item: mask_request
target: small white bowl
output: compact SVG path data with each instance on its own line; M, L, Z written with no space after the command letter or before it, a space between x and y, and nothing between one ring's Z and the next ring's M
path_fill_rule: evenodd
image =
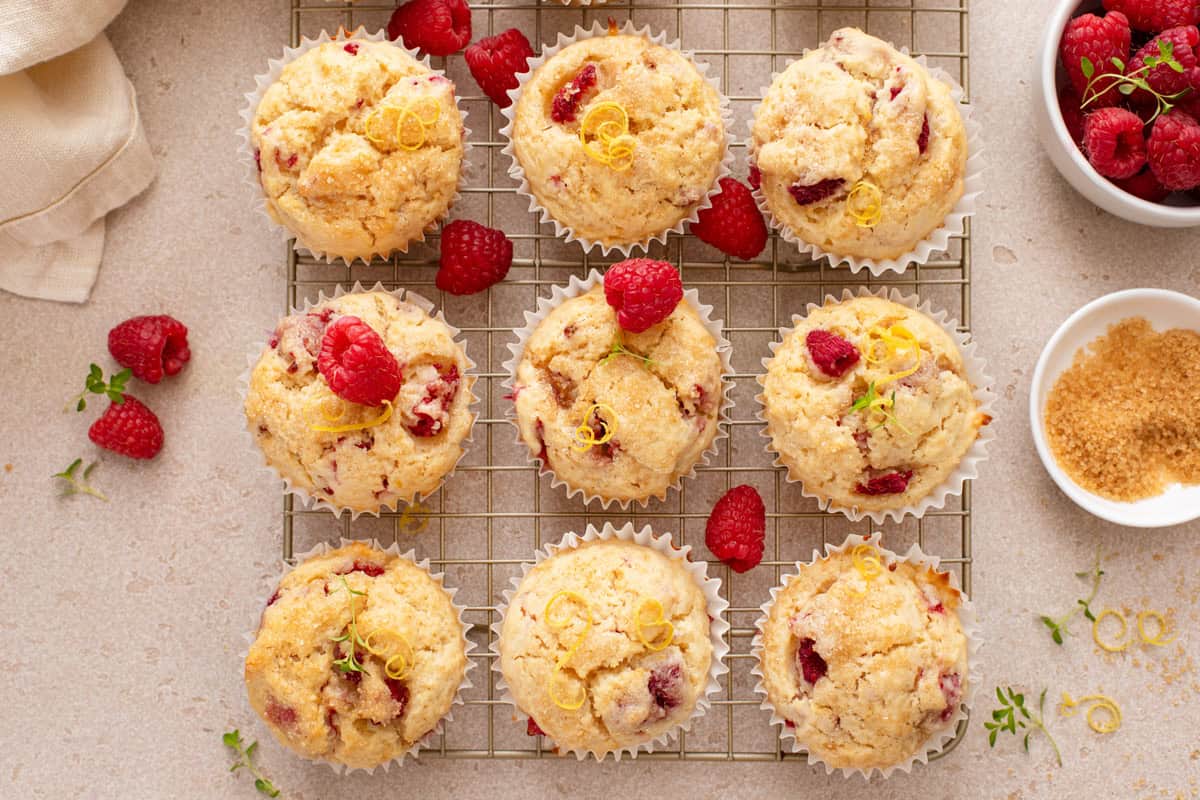
M1046 440L1044 428L1044 411L1049 393L1058 378L1072 363L1077 352L1105 333L1110 325L1131 317L1144 317L1159 331L1171 328L1184 328L1200 331L1200 300L1172 291L1156 289L1133 289L1105 295L1077 310L1058 329L1043 349L1033 374L1030 398L1030 422L1037 451L1047 471L1062 491L1081 508L1102 519L1125 526L1149 528L1176 525L1200 518L1200 486L1172 485L1161 495L1134 502L1118 502L1098 496L1080 487L1056 463Z
M1114 215L1142 225L1172 228L1200 226L1200 206L1175 206L1150 203L1124 191L1096 172L1074 143L1063 119L1058 102L1058 52L1062 33L1069 19L1080 10L1088 12L1101 8L1101 4L1095 0L1058 0L1046 24L1037 63L1037 74L1034 81L1035 97L1034 114L1040 140L1052 162L1065 179L1080 193L1096 205Z

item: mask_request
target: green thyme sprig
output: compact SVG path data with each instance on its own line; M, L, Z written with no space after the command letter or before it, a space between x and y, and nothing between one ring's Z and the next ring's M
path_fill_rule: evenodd
M1001 707L992 711L992 720L984 723L985 728L989 731L989 746L994 747L998 736L1002 731L1017 735L1019 729L1024 731L1023 746L1025 752L1029 752L1030 738L1034 733L1039 732L1044 735L1053 748L1058 765L1062 766L1062 758L1058 745L1046 726L1044 720L1044 704L1047 690L1043 689L1039 697L1037 711L1031 711L1026 707L1024 694L1017 693L1010 687L1003 690L997 686L996 695Z
M648 369L653 366L655 362L650 358L637 353L628 349L624 344L620 333L618 333L611 346L609 353L601 360L600 364L605 365L618 356L625 355L640 360L644 368Z
M367 649L366 641L358 634L355 601L355 596L365 596L367 593L354 590L350 587L344 576L341 576L341 583L348 593L351 620L342 636L330 638L335 643L349 642L349 653L344 657L334 661L333 666L339 671L345 673L353 672L362 673L366 672L363 665L357 658L357 647Z
M108 498L99 490L88 483L89 477L100 462L93 462L83 469L82 473L77 475L79 469L83 462L82 458L77 458L64 470L51 476L66 482L62 495L64 497L76 494L86 494L108 503Z
M1086 109L1114 87L1121 95L1128 96L1140 89L1154 96L1157 106L1155 112L1145 123L1150 124L1161 114L1166 113L1174 107L1174 102L1192 90L1189 87L1170 95L1163 94L1152 87L1147 79L1150 71L1163 65L1178 73L1183 73L1184 67L1173 55L1174 44L1166 39L1158 39L1158 54L1146 56L1142 67L1130 74L1124 74L1127 65L1121 58L1113 57L1109 63L1118 71L1096 74L1097 66L1086 56L1080 59L1081 71L1088 80L1082 96L1081 109ZM1102 87L1098 85L1101 81L1107 81Z
M91 363L89 369L89 373L85 380L85 389L64 408L64 412L69 411L73 402L76 412L83 411L86 407L88 394L104 394L114 403L119 405L124 403L124 393L126 385L132 376L131 370L127 368L117 373L106 383L102 370L97 364Z
M253 757L258 745L257 741L251 742L248 746L244 745L239 731L235 729L222 735L222 742L236 754L237 759L231 767L229 772L235 772L241 768L245 768L254 778L254 787L262 794L274 798L280 796L280 790L267 778L263 775L253 763Z
M880 399L875 382L870 382L866 393L854 401L851 407L851 413L863 410L876 411L882 416L883 421L869 428L873 431L882 428L889 424L893 424L906 433L910 433L899 420L894 413L895 406L896 392L892 391L891 396L878 405L876 401Z
M1094 622L1096 618L1089 606L1097 594L1102 577L1105 573L1100 566L1101 556L1098 548L1092 569L1074 573L1076 577L1082 579L1091 579L1092 583L1091 591L1087 597L1076 601L1076 605L1071 608L1067 613L1058 618L1052 618L1046 615L1039 616L1039 620L1048 628L1055 643L1060 645L1064 644L1064 637L1070 634L1067 625L1081 609L1086 619Z

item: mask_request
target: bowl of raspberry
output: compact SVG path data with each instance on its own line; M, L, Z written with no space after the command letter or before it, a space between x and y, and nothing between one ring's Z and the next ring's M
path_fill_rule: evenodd
M1035 111L1040 140L1056 168L1076 190L1107 212L1133 222L1156 227L1200 227L1200 27L1200 0L1059 0L1050 16L1039 55Z

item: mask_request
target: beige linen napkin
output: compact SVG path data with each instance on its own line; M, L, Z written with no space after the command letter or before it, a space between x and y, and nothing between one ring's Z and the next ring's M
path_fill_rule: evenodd
M106 37L100 31L124 4L124 0L0 0L0 72L0 129L0 288L25 296L72 302L85 302L96 279L104 246L104 215L141 192L153 180L155 165L139 119L135 93Z

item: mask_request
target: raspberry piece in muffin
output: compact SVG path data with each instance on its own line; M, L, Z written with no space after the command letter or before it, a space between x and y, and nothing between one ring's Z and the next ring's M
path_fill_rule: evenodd
M551 118L555 123L566 124L575 121L580 106L588 94L597 86L597 70L594 63L586 63L575 76L564 84L555 95L552 102Z
M840 378L858 363L860 356L858 349L847 340L829 331L814 328L807 334L805 340L811 359L821 373L832 378Z

